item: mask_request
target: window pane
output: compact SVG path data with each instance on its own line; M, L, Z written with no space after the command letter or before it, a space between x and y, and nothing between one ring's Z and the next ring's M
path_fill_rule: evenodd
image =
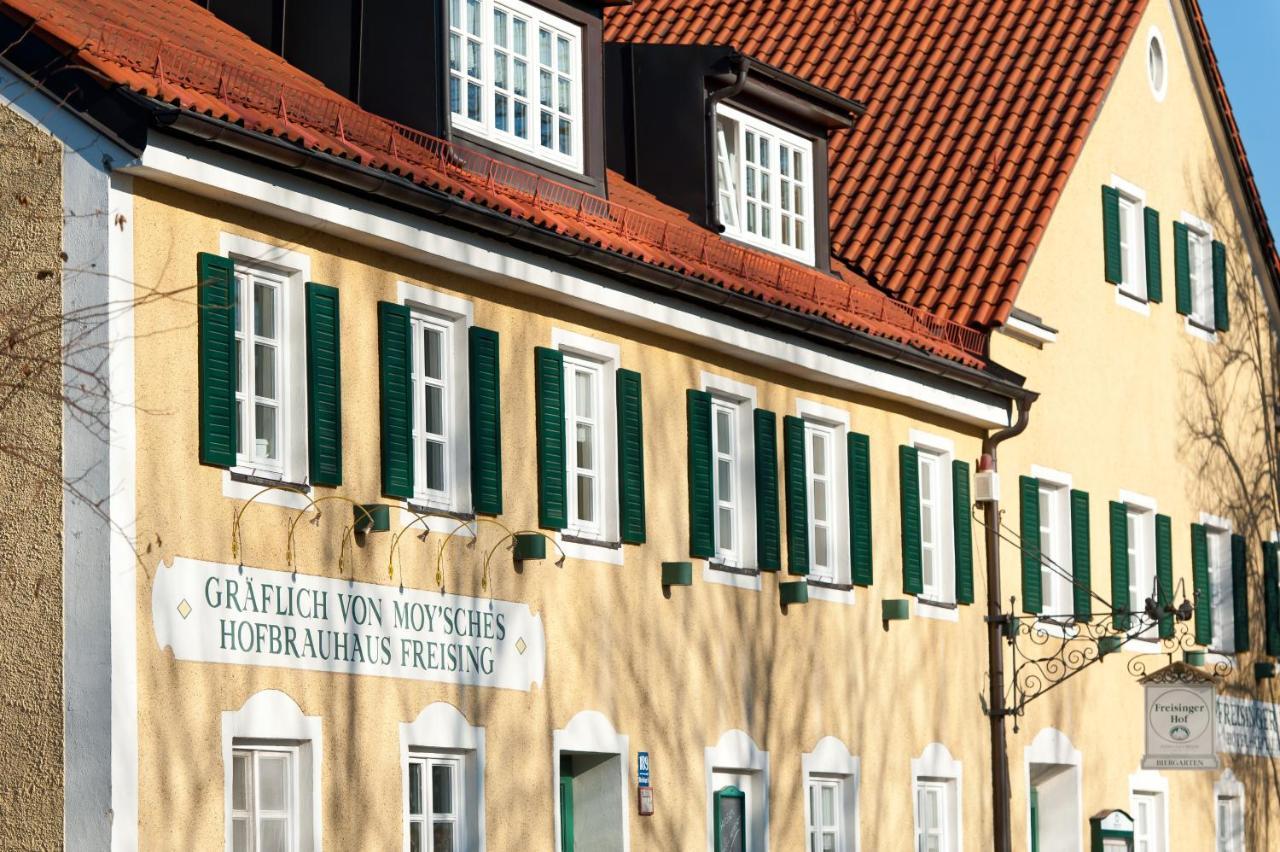
M238 811L244 811L248 810L247 785L247 778L249 758L247 755L239 754L233 758L232 809Z
M276 292L274 287L260 283L255 283L254 292L254 334L260 337L275 339L276 335Z
M813 553L815 565L826 569L830 564L828 553L828 543L829 541L828 530L825 526L815 526L814 529Z
M522 56L527 56L527 28L526 21L516 17L513 21L513 48L516 53Z
M426 386L425 391L425 423L426 431L432 434L444 435L443 417L444 397L444 389L437 386Z
M595 519L594 504L594 479L589 476L577 476L577 502L578 520L587 523L594 523Z
M827 445L825 433L815 431L811 433L811 463L814 474L818 476L825 476L827 473L827 466L826 449Z
M434 491L445 491L445 479L444 444L434 441L428 441L426 445L427 489Z
M553 106L553 89L552 76L550 72L544 70L539 72L539 101L541 105L549 108ZM546 118L550 119L549 114Z
M249 852L249 846L250 828L248 818L239 818L233 820L232 831L232 852Z
M424 354L424 374L428 377L436 379L442 378L442 357L443 335L438 329L425 329L424 334L423 348Z
M267 754L260 754L258 758L258 799L260 810L285 811L287 807L287 781L288 759L285 755Z
M822 522L828 521L827 484L823 481L815 481L813 484L813 496L814 500L813 513L815 520Z
M824 786L821 791L822 795L822 826L833 826L835 823L835 788L831 786Z
M558 144L560 153L568 155L572 155L572 139L570 122L564 119L559 119Z
M260 404L255 406L255 457L273 460L277 458L277 423L276 408Z
M424 847L424 827L422 823L414 823L410 825L410 852L425 852Z
M588 424L577 424L576 429L576 454L577 466L582 469L594 470L594 452L593 427Z
M731 479L732 467L730 462L720 458L717 462L717 495L718 499L725 502L732 501L733 497Z
M494 39L497 46L502 47L507 47L507 35L508 31L507 22L507 13L499 9L494 9Z
M732 510L728 507L719 507L718 512L719 542L718 546L722 550L733 550L733 537Z
M453 813L453 767L448 764L432 764L431 769L432 813L436 815L447 815Z
M731 452L731 435L730 430L731 420L730 413L724 409L716 409L716 439L717 451L726 455Z
M410 763L409 772L409 810L412 815L422 815L422 772L423 768L421 763Z
M258 848L255 852L289 852L289 832L287 819L281 818L262 818L259 823L260 831Z
M481 88L475 84L468 84L467 89L467 114L470 119L477 121L481 121Z
M273 400L277 398L276 377L276 351L274 347L262 344L254 344L254 391L257 396Z
M480 32L480 21L481 17L479 0L467 0L467 32L477 36Z
M595 412L594 389L593 377L589 372L579 371L575 373L575 389L576 411L577 416L583 418L592 418Z
M557 68L562 73L568 73L570 70L570 44L569 40L563 37L557 37Z
M523 97L527 97L527 64L522 61L518 60L513 63L513 90L516 95ZM523 120L524 114L523 104L517 104L517 117Z
M539 59L541 63L546 66L550 66L552 61L551 33L544 29L539 29Z
M506 132L509 126L508 115L508 99L500 95L495 95L494 104L494 122L497 129Z
M454 829L454 824L446 822L436 822L433 827L433 843L432 852L454 852L455 848Z

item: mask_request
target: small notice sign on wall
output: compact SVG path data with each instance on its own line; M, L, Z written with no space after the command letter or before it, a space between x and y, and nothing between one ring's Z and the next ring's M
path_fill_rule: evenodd
M1164 770L1183 769L1216 769L1220 767L1217 742L1217 687L1213 679L1196 668L1181 662L1177 662L1144 678L1145 702L1145 752L1141 764L1144 769Z

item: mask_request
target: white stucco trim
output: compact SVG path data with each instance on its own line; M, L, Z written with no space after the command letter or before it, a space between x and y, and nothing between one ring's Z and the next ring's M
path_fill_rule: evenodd
M466 848L482 852L486 850L484 787L486 764L484 727L470 725L457 708L445 702L434 702L426 707L412 722L401 723L399 727L401 765L403 782L401 798L404 852L409 852L408 820L404 818L409 808L408 772L410 755L418 751L455 753L465 755L463 816L466 823Z
M1170 852L1173 848L1170 835L1170 788L1168 779L1157 770L1139 770L1129 775L1128 784L1130 799L1128 812L1132 815L1136 812L1133 802L1134 792L1154 793L1161 795L1162 837L1164 842L1161 847L1152 852Z
M961 762L955 759L943 743L933 742L924 748L919 758L912 758L910 762L912 787L911 792L913 819L913 832L919 828L919 818L915 792L918 781L922 779L943 780L949 782L953 800L948 803L948 815L955 844L953 852L963 852L964 831L963 826L963 787Z
M296 702L287 693L268 688L252 695L239 710L221 712L222 755L224 780L223 802L224 832L227 850L232 847L231 801L233 768L232 753L238 741L248 740L284 742L306 747L299 749L297 773L308 780L306 793L309 799L310 821L305 820L299 813L299 838L301 852L319 852L323 847L322 794L323 743L321 718L317 716L305 716Z
M1154 98L1158 103L1163 103L1167 94L1169 82L1171 64L1168 45L1159 27L1153 24L1149 29L1144 43L1143 64L1146 69L1148 82ZM1157 43L1161 52L1163 67L1163 78L1161 86L1157 86L1151 76L1148 55L1152 41Z
M1081 751L1075 748L1069 737L1058 729L1050 727L1041 730L1024 752L1025 790L1032 790L1032 764L1067 766L1074 770L1075 784L1074 819L1070 821L1076 832L1071 845L1082 852L1084 840L1082 830L1084 822L1083 807L1083 756ZM1032 848L1029 819L1028 821L1027 848Z
M1155 498L1150 496L1122 489L1118 493L1119 502L1146 511L1153 513L1157 512L1157 502Z
M739 488L739 517L741 548L740 566L755 572L743 574L732 570L713 567L713 560L701 560L703 581L753 591L760 591L762 587L756 544L755 460L754 451L753 411L757 406L757 390L755 385L735 380L705 370L700 373L700 386L702 390L742 406L736 424L736 439L738 447Z
M1141 204L1145 205L1146 201L1146 191L1141 187L1113 173L1110 176L1110 185L1125 195Z
M758 790L748 793L753 797L747 801L748 815L752 828L759 828L759 834L748 829L746 852L769 852L769 796L770 786L768 753L761 750L747 733L739 729L731 729L722 734L715 747L706 748L704 754L704 782L706 829L706 849L714 850L714 775L718 772L746 775L758 780ZM753 801L759 799L758 807Z
M409 258L491 282L508 289L532 293L613 320L623 318L633 325L702 345L793 376L900 401L987 427L1009 425L1009 406L996 397L852 352L817 347L790 335L759 332L710 308L692 308L597 274L372 201L342 191L157 133L150 138L141 163L130 170L150 179Z
M852 755L844 743L834 736L825 736L815 745L814 750L801 755L802 780L806 788L809 780L814 777L839 778L842 783L841 820L844 827L843 848L854 850L862 850L860 831L860 758ZM804 814L806 827L811 823L810 800L806 789L804 798Z
M1044 345L1053 343L1057 341L1058 332L1012 315L1011 314L997 330L1014 339L1040 348Z
M834 496L832 502L834 525L837 532L837 551L835 555L837 564L845 566L846 575L837 577L837 582L851 584L851 531L849 523L848 448L846 436L850 428L850 414L847 409L828 405L804 398L797 398L796 403L796 416L835 427L835 452L836 462L832 477ZM849 605L855 604L855 587L845 590L807 584L809 599Z
M1115 293L1115 301L1117 305L1145 317L1149 317L1151 313L1150 301L1133 296L1123 291L1120 287L1116 286Z
M622 847L625 852L630 850L629 817L630 807L629 736L618 733L607 717L598 711L585 710L577 713L563 729L553 731L552 773L554 849L561 849L560 794L560 759L563 752L618 755L622 824Z
M403 281L397 281L397 299L400 304L420 306L430 310L438 311L452 318L463 319L467 328L474 324L474 305L472 301L433 289Z
M1221 837L1221 827L1219 821L1219 814L1216 800L1220 797L1238 799L1240 804L1242 821L1247 828L1240 839L1241 844L1240 848L1241 852L1247 852L1248 844L1247 815L1245 811L1247 803L1244 784L1236 777L1232 769L1227 768L1215 783L1214 788L1214 838Z

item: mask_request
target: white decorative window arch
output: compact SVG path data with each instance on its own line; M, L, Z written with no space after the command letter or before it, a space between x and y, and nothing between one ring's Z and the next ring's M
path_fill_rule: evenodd
M945 844L942 848L948 852L963 852L962 811L962 765L951 754L945 745L936 742L926 745L919 758L911 759L914 834L918 834L921 828L919 807L917 803L918 793L922 786L941 786L944 791L944 821L943 825Z
M454 755L461 761L461 812L466 848L486 852L484 790L485 764L485 731L483 727L470 725L459 710L447 702L436 702L429 705L411 722L400 724L400 752L402 773L407 777L411 759L424 753ZM409 786L402 783L402 814L409 814ZM408 852L410 847L408 819L401 819L405 826L403 833L404 849Z
M836 737L827 736L818 741L813 751L802 755L802 770L804 782L807 789L811 779L831 779L839 782L840 849L861 850L859 816L860 758L852 756L845 744ZM804 800L806 826L815 824L811 811L812 803L807 794Z
M1024 752L1028 792L1035 786L1038 791L1042 787L1039 803L1041 842L1038 848L1050 852L1054 850L1082 850L1082 753L1076 749L1067 734L1054 728L1046 728L1040 731ZM1028 848L1036 848L1030 838L1031 825L1028 820ZM1047 838L1052 845L1045 844Z
M629 788L629 737L618 733L607 717L598 711L584 710L576 714L563 729L553 731L552 787L554 798L553 816L554 830L554 849L562 849L561 825L560 768L562 754L571 753L617 756L618 782L618 799L621 839L619 846L624 852L629 852L628 792Z
M322 848L321 785L322 743L321 719L317 716L306 716L290 696L278 690L263 690L252 695L238 711L222 711L222 753L224 772L224 833L227 850L234 848L232 832L233 752L237 746L259 744L286 744L296 748L297 758L296 776L298 792L297 801L298 814L297 849L303 852L313 852Z
M1129 775L1130 807L1129 812L1135 823L1135 841L1145 834L1152 852L1166 852L1170 849L1169 816L1169 783L1167 778L1154 770L1140 770ZM1150 813L1149 826L1143 816L1144 809Z
M761 750L747 733L739 729L732 729L722 734L715 747L705 749L706 849L713 849L715 833L715 792L728 781L746 794L746 852L767 852L769 829L769 754Z

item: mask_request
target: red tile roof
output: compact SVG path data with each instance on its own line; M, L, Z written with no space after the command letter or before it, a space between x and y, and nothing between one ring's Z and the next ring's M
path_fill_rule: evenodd
M761 251L750 250L690 223L686 217L613 174L609 175L610 201L597 198L372 115L252 41L189 0L0 0L0 10L31 23L42 37L56 42L108 80L153 98L373 167L393 172L432 189L445 192L584 242L777 305L910 345L973 367L984 367L984 337L980 331L941 318L888 297L848 270L843 281Z
M963 323L986 327L1005 321L1056 203L1145 8L1146 0L765 0L637 0L632 6L607 12L606 39L626 42L726 45L869 107L851 130L838 132L829 141L832 251L908 303ZM1185 0L1274 270L1280 266L1195 0Z

